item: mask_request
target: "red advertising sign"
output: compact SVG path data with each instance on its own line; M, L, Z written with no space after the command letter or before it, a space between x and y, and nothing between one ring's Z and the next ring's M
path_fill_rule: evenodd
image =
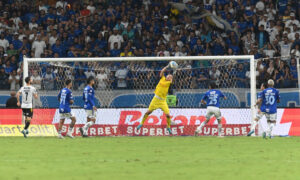
M93 136L94 135L112 136L117 135L140 136L138 135L151 136L161 136L169 134L165 131L166 124L166 116L160 111L155 111L149 116L140 132L136 132L136 127L142 119L143 115L147 110L146 108L132 109L98 109L97 113L96 124L91 129L89 133ZM170 109L171 119L173 123L172 130L174 131L174 135L192 135L196 127L205 120L206 109L194 109ZM224 134L233 136L240 135L244 135L252 121L250 109L221 109ZM300 109L278 109L276 126L273 130L274 135L283 135L300 136ZM60 117L57 109L34 109L34 114L32 124L39 125L43 125L58 124ZM20 125L22 122L22 109L0 109L0 125ZM72 112L77 118L75 135L79 135L78 127L86 123L86 112L82 109L73 109ZM203 133L203 135L215 135L216 130L216 122L213 116L210 123L205 126ZM259 133L263 132L267 127L266 119L262 118L259 124ZM66 125L70 124L70 120L65 120Z

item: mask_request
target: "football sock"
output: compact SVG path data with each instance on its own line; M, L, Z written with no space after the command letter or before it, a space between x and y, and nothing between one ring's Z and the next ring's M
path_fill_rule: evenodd
M68 132L68 133L72 133L73 129L73 127L69 127Z
M204 126L206 125L206 121L203 121L199 127L196 129L199 131L201 131Z
M25 124L25 125L24 129L27 130L30 124L30 121L26 121Z
M92 121L90 121L86 123L84 127L85 131L87 131L89 127L93 125L95 123Z
M60 131L59 129L58 134L61 134L61 130Z
M220 122L218 125L218 134L220 137L222 130L222 124Z
M256 120L254 120L251 126L251 131L254 130L255 130L255 128L258 123Z
M269 135L271 136L272 135L272 131L275 125L275 123L270 123L269 128Z
M145 121L148 117L150 115L146 114L145 114L142 120L141 124L143 125Z
M171 118L169 117L165 118L167 119L167 128L170 128L171 120Z

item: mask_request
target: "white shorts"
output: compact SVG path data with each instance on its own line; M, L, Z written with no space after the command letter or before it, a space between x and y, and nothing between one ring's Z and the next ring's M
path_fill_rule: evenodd
M92 110L85 110L86 112L87 117L91 119L96 119L96 113L97 115L96 111Z
M207 112L206 117L208 119L212 117L214 115L216 119L221 119L221 113L219 108L217 107L212 106L208 106L207 108Z
M70 119L71 117L75 117L73 113L71 112L69 113L60 113L60 119Z
M263 112L259 113L257 113L256 117L260 120L264 115L268 121L276 121L277 119L277 113L270 114Z

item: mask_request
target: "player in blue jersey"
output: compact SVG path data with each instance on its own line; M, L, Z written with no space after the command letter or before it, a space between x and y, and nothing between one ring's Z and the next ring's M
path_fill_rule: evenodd
M72 135L74 125L75 125L76 120L75 116L71 113L71 110L70 105L74 103L74 102L71 90L70 90L72 86L72 82L69 78L65 83L66 87L61 90L58 96L58 99L60 103L59 106L60 120L58 130L58 138L64 138L61 133L63 124L64 124L65 119L71 119L71 123L68 130L67 136L73 138L74 138Z
M264 131L263 134L263 138L266 138L267 135L270 139L271 138L272 132L276 124L277 114L277 103L281 102L280 101L280 99L279 90L273 88L274 84L274 82L271 78L269 81L268 79L268 88L263 91L260 98L258 100L258 104L262 104L260 105L263 106L263 116L264 114L267 120L268 127L267 131Z
M202 133L202 128L207 124L212 116L215 116L218 122L218 133L219 137L222 137L221 132L222 128L221 119L221 113L219 108L220 106L219 102L220 98L224 98L225 101L227 98L220 90L216 90L215 87L216 86L215 83L211 83L209 86L210 90L206 92L204 96L201 101L202 104L207 104L207 109L206 120L202 122L200 126L199 125L195 132L195 135L198 135L201 131Z
M83 96L84 104L84 108L86 112L87 116L87 122L80 130L82 137L88 137L87 132L89 128L90 127L95 123L96 119L97 107L96 109L95 102L95 93L93 87L94 83L95 85L95 80L93 76L90 76L87 81L87 85L84 89Z
M255 129L260 119L264 116L265 111L265 107L266 106L262 105L258 100L255 105L255 107L258 107L257 112L257 114L255 118L252 123L249 133L248 132L247 136L251 136L255 131ZM261 87L262 92L258 93L258 98L259 100L262 96L263 90L267 87L265 83L263 83L262 82Z

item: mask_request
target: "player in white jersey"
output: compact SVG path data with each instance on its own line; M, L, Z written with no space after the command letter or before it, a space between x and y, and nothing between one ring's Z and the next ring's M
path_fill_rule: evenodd
M23 116L25 116L25 126L23 130L21 132L24 136L26 138L29 132L28 133L28 128L30 124L30 122L33 116L33 96L36 100L38 97L36 89L32 86L31 85L32 81L30 77L26 77L25 79L26 85L24 86L18 91L17 96L17 105L20 106L21 106L23 112ZM22 96L22 105L20 102L20 96Z

